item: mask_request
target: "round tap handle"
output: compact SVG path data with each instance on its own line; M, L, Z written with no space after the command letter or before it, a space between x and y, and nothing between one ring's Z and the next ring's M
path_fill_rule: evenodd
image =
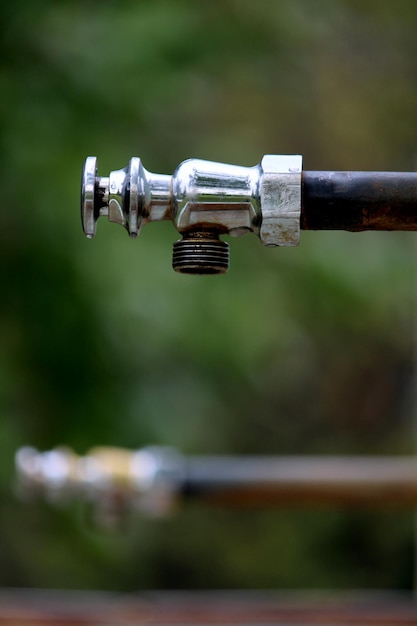
M81 203L81 217L83 229L87 237L91 239L96 234L96 222L100 216L107 216L110 221L124 226L131 237L136 237L140 230L143 215L139 211L142 199L139 195L139 188L142 178L140 159L133 157L126 168L120 170L112 171L108 177L98 177L97 157L87 157L84 164L82 176Z
M96 222L99 216L99 201L97 195L97 188L98 184L97 173L97 161L96 157L87 157L84 164L82 174L81 199L81 218L83 230L87 238L91 238L95 235L96 229Z

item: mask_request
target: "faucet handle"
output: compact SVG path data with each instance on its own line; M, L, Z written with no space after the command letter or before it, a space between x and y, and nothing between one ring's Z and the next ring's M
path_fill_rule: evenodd
M107 216L110 221L124 226L131 237L136 237L140 231L143 216L140 211L146 183L146 178L144 169L139 158L135 157L131 158L127 167L119 170L111 171L109 177L98 177L97 157L90 156L85 159L82 175L81 202L81 217L83 230L87 238L93 238L96 232L96 223L99 217Z
M83 230L87 238L91 239L95 235L96 229L96 222L100 214L100 203L98 195L97 157L91 156L86 158L82 172L81 199L81 218Z

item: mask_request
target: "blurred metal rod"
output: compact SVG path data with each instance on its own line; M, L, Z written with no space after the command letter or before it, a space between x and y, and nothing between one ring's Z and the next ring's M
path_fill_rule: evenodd
M230 506L273 505L388 505L415 506L417 502L417 462L416 458L370 457L318 457L296 456L263 458L259 457L188 457L185 461L185 469L182 496L198 497L213 503Z
M304 171L302 178L302 197L301 228L305 230L341 230L354 231L377 230L392 230L413 231L417 230L417 173L412 172Z
M378 457L276 456L272 457L244 456L183 456L175 448L149 447L133 451L115 448L94 448L83 457L66 448L58 448L44 453L28 447L19 449L16 455L16 466L20 492L23 497L38 494L53 502L85 500L94 505L100 517L110 519L131 510L153 515L166 515L174 510L179 502L196 500L217 506L236 507L301 506L417 506L417 457Z

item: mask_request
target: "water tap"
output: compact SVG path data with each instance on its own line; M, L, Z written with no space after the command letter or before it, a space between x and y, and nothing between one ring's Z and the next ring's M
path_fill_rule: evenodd
M125 168L109 172L109 176L99 176L96 156L86 158L82 175L81 212L83 229L86 236L91 239L96 233L96 223L99 217L107 216L109 221L124 226L131 237L136 237L146 223L170 220L182 237L173 245L173 267L176 272L192 274L217 274L227 272L229 265L229 245L220 238L224 235L236 237L251 233L257 234L264 246L298 246L300 232L302 167L302 157L298 155L266 155L257 166L246 167L194 159L189 159L181 163L172 175L158 174L147 171L138 157L133 157Z

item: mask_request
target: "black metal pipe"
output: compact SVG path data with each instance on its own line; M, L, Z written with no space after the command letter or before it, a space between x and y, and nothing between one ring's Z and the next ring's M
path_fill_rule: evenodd
M417 502L417 460L413 457L307 457L303 456L265 457L220 457L189 457L185 459L185 471L181 489L181 496L201 498L209 502L228 506L275 505L398 505L415 506Z
M303 171L301 228L307 230L344 230L353 231L376 230L393 230L412 231L417 230L417 172L377 172L343 171L338 172L324 171Z

